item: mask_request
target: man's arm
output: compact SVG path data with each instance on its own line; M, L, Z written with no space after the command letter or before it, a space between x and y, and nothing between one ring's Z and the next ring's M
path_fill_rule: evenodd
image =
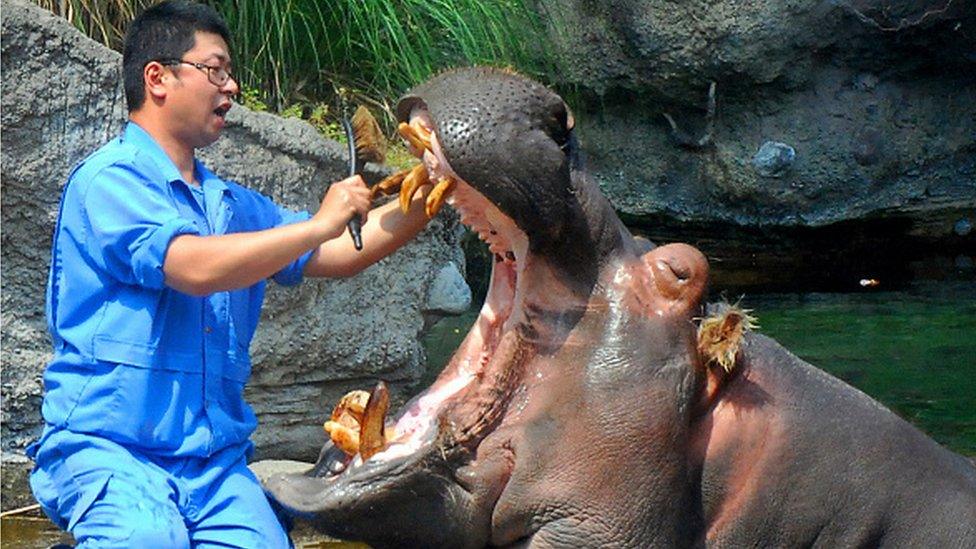
M310 277L346 277L354 275L393 252L419 233L429 221L425 212L425 200L431 189L427 184L418 190L411 203L409 213L403 214L400 209L398 201L394 200L371 211L368 220L362 227L363 251L356 250L350 237L344 233L321 244L305 266L303 274Z
M163 266L166 284L174 289L193 295L207 295L214 292L246 287L272 276L304 253L343 234L348 219L355 215L365 215L369 207L369 192L359 175L331 185L317 213L308 221L260 231L211 236L184 235L174 238L167 249Z

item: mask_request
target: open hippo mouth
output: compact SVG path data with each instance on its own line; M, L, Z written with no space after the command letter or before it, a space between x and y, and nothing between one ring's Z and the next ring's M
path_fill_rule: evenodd
M531 536L535 528L511 499L526 497L524 475L539 474L540 464L563 459L547 439L589 438L591 431L578 429L585 415L615 426L617 439L636 438L653 413L659 422L668 415L652 406L623 418L613 396L639 403L664 379L692 380L675 364L688 364L694 351L694 330L689 319L705 285L707 266L701 254L689 247L661 247L645 255L582 168L571 113L560 97L540 84L507 71L473 67L445 73L414 89L397 104L400 132L422 164L379 183L377 192L400 192L401 207L408 207L416 190L432 182L425 206L431 216L447 202L459 213L461 221L485 240L494 258L489 290L477 321L437 380L389 420L385 417L388 398L382 383L370 394L363 392L338 407L327 427L331 436L314 468L304 475L271 477L265 488L287 511L304 517L333 536L366 541L374 546L461 546L506 545ZM656 367L664 372L648 385L627 380ZM592 456L544 470L587 468L598 460ZM573 446L596 447L590 440L580 440Z
M494 259L489 289L477 320L448 365L432 386L407 404L393 421L386 419L386 387L381 383L370 393L358 392L360 403L354 406L359 439L337 451L340 440L333 434L334 447L328 445L313 473L329 484L352 477L375 478L385 470L392 471L436 449L439 455L472 450L501 417L520 378L513 369L513 357L525 348L517 326L524 317L519 280L529 255L529 238L510 216L455 172L448 161L427 107L415 103L410 112L410 122L401 123L400 132L422 164L399 173L378 184L374 192L399 192L402 207L406 209L423 183L434 182L434 188L428 195L426 209L433 216L446 202L458 212L461 221L485 242ZM341 404L333 415L335 420L349 405ZM332 422L333 428L347 434L342 425ZM318 506L319 500L306 502ZM382 429L370 428L382 424Z
M386 388L381 382L370 394L361 396L362 403L357 407L358 440L349 445L341 445L336 431L346 434L346 428L332 421L333 442L344 451L325 452L318 469L327 482L335 482L345 476L365 475L374 478L383 468L392 470L433 450L441 456L474 449L483 436L493 429L502 415L519 380L513 358L525 348L518 327L521 311L519 276L526 263L527 237L510 218L463 180L452 174L452 191L445 201L459 212L462 222L478 234L488 245L494 259L490 285L481 311L469 333L445 369L432 386L407 404L392 422L386 418ZM446 174L450 169L445 163L433 164L425 162L429 173ZM345 409L341 404L333 414L335 420ZM439 150L434 137L433 151Z
M512 220L476 190L453 173L445 162L430 162L440 149L433 133L433 149L426 151L425 165L429 173L438 175L442 181L450 176L452 191L443 199L458 211L462 221L485 241L494 258L490 285L481 311L470 332L444 371L430 388L405 406L394 422L385 418L386 410L385 401L385 387L381 384L368 396L359 419L359 442L344 449L345 456L334 452L328 466L329 478L353 472L368 462L376 468L385 462L395 463L421 453L423 449L439 443L439 453L447 451L446 445L473 445L490 429L507 403L507 398L498 398L509 393L519 381L511 372L511 355L519 337L516 326L521 316L519 276L526 263L528 239ZM500 356L498 367L491 368L495 356ZM461 406L471 402L480 402L482 406ZM479 395L487 388L491 395ZM383 425L383 429L373 429L373 425Z

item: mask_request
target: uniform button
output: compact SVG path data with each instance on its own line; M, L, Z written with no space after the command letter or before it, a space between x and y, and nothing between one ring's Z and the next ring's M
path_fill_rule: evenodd
M212 328L208 326L204 328L204 332L208 334L212 332Z

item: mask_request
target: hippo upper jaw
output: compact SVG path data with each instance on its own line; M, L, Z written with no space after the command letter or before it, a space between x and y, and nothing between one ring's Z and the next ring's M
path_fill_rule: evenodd
M528 251L575 277L592 282L600 265L617 250L627 245L629 236L607 200L585 174L569 108L558 95L537 83L506 71L484 67L445 72L411 91L397 105L397 117L403 124L420 120L434 135L434 154L424 154L425 160L451 166L447 176L464 182L512 221L526 235Z

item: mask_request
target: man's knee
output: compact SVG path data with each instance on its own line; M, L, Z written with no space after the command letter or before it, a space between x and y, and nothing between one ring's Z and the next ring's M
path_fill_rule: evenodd
M143 547L148 548L152 547L169 548L190 548L190 543L188 533L186 527L181 524L170 524L168 528L162 530L144 525L135 525L132 529L128 542L128 547Z
M91 517L85 517L71 530L78 543L78 548L94 547L103 548L119 548L152 547L181 549L190 547L188 532L184 525L171 521L165 523L155 520L147 520L141 515L131 517L119 517L128 522L110 524Z
M147 547L190 548L189 535L183 518L175 503L164 493L150 494L149 486L135 485L124 479L112 477L108 481L101 493L87 508L81 510L70 530L82 547Z

